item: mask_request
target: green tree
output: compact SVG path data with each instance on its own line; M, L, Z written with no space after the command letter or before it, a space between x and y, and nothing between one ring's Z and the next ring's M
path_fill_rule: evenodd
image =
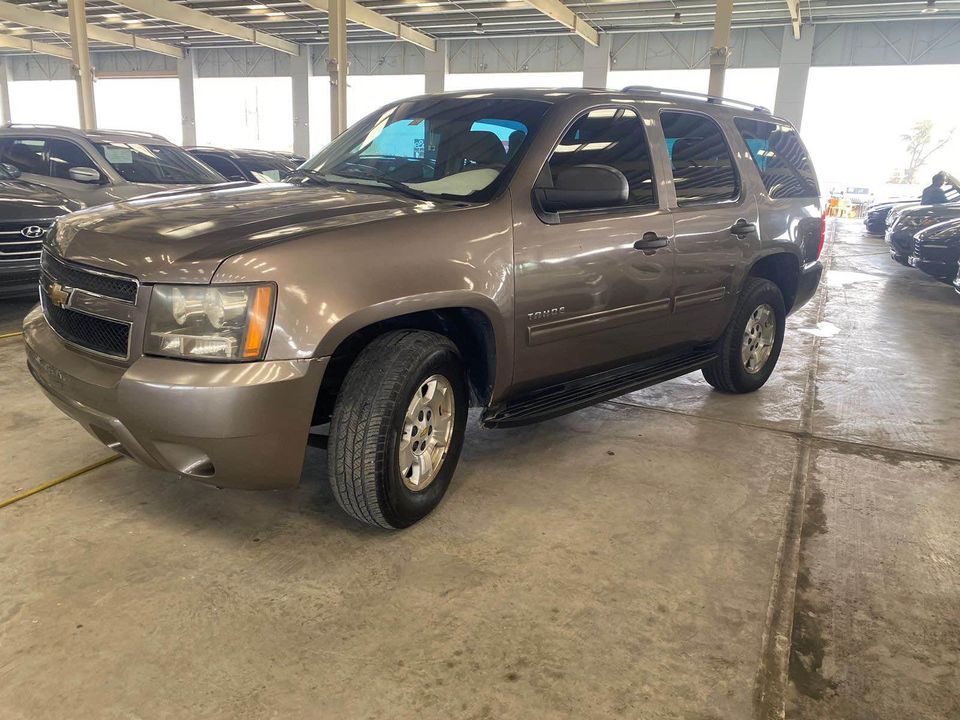
M930 157L949 143L952 139L955 129L951 129L947 134L938 140L934 140L934 124L932 120L923 120L914 124L909 133L900 136L905 145L907 154L907 164L900 178L900 182L907 184L914 184L919 171Z

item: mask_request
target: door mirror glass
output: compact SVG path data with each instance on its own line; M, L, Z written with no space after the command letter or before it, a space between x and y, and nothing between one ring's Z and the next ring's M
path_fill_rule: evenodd
M71 167L68 172L69 178L74 181L82 183L99 183L101 178L100 172L95 169L87 167Z
M618 170L610 166L598 164L586 164L567 167L558 170L553 178L553 187L540 187L535 190L540 205L546 212L558 212L611 207L625 204L629 196L629 184L627 178Z
M9 163L2 163L2 167L4 174L10 177L7 179L15 179L21 177L21 170L17 167Z

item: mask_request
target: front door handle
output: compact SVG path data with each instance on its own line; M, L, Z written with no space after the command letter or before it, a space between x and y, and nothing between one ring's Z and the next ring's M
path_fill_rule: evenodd
M641 238L634 243L634 248L645 252L655 250L661 248L666 247L668 243L668 238L664 236L660 236L653 232L646 232Z
M749 234L755 232L756 228L755 224L749 222L742 218L737 220L735 224L729 229L732 234L742 238Z

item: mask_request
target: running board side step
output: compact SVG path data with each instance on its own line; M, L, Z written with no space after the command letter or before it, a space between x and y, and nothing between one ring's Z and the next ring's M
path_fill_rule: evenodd
M498 406L487 409L481 417L481 426L488 428L509 428L542 421L581 409L612 398L678 377L702 368L717 357L717 353L711 349L691 351L664 359L634 363L532 391Z

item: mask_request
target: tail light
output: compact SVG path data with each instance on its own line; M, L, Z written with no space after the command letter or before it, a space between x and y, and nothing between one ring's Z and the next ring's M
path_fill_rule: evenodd
M820 231L819 242L816 255L818 259L821 255L825 242L827 223L827 211L824 211L821 216L820 221Z

